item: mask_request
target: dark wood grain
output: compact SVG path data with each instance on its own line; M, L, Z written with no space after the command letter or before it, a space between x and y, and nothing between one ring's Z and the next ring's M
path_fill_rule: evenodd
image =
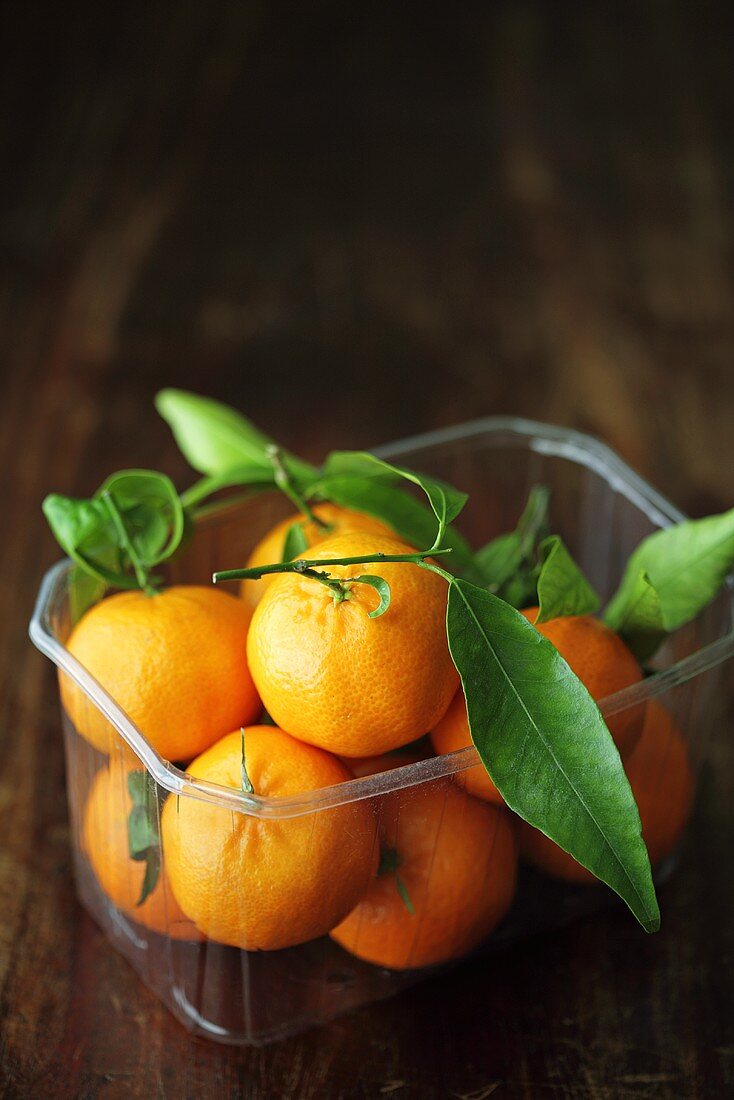
M77 905L71 882L62 757L52 670L26 643L26 626L40 575L57 554L38 512L45 491L90 493L108 471L131 464L161 466L184 483L187 472L150 398L166 382L204 391L238 405L294 449L316 459L327 447L368 445L490 412L513 412L582 427L603 436L684 508L697 515L731 505L734 464L734 200L730 6L557 4L339 5L322 1L303 5L198 3L125 8L19 5L4 19L0 147L0 439L3 533L0 542L0 1092L7 1097L429 1098L433 1097L718 1098L734 1092L734 851L732 714L711 734L703 791L681 875L662 890L663 931L648 939L616 908L270 1049L238 1052L191 1039L141 985Z

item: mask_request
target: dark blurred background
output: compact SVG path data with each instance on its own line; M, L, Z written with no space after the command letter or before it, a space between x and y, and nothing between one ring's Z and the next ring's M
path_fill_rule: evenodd
M734 79L734 10L730 4L501 2L452 5L193 2L173 4L5 4L0 49L0 434L3 537L1 541L0 912L0 1089L7 1096L413 1096L718 1097L734 1092L731 851L734 843L731 729L721 728L711 747L719 786L699 812L687 876L666 889L664 932L648 940L616 910L476 966L268 1052L236 1053L190 1041L144 991L76 906L70 881L62 761L51 672L25 642L25 625L41 572L58 554L40 520L39 501L49 489L88 496L113 469L133 465L160 466L184 484L190 476L151 400L164 383L198 390L236 405L284 443L314 459L335 446L365 446L490 413L517 413L587 429L603 437L686 510L697 515L731 506L734 465Z

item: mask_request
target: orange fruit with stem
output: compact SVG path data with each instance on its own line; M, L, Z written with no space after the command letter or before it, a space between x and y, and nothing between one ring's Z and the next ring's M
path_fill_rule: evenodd
M571 616L554 619L539 625L535 628L549 639L597 701L642 680L642 672L636 659L618 635L601 622L590 616ZM436 725L430 735L435 751L440 754L448 753L467 747L472 743L463 691L459 690L443 718ZM623 759L632 751L640 736L645 714L645 704L630 708L609 717L607 724ZM501 805L504 801L483 765L477 765L455 775L456 782L477 797ZM539 610L536 606L521 613L533 624Z
M297 738L350 758L375 755L400 747L427 733L445 712L458 685L458 675L451 660L446 635L447 582L444 578L414 563L381 561L377 564L328 565L327 572L343 586L344 595L338 603L329 588L310 577L294 572L277 575L255 610L248 639L248 664L266 710L277 724ZM329 538L312 549L310 557L319 559L416 553L403 542L358 532ZM362 574L376 574L390 584L390 608L378 618L369 617L381 603L378 593L369 585L355 582Z
M325 934L351 910L367 888L377 863L375 806L369 799L285 816L255 816L189 797L170 798L164 806L161 825L167 874L180 907L209 939L247 950L275 950L297 945ZM349 771L332 755L295 739L275 726L256 726L225 736L188 766L190 776L241 790L244 746L244 769L256 796L281 799L300 798L307 806L310 793L351 779Z
M471 797L449 780L440 779L390 793L379 798L381 861L369 889L354 910L331 933L332 938L347 951L366 961L389 969L402 970L443 963L468 953L490 934L510 907L515 892L517 856L513 824L507 812Z
M253 549L247 561L248 568L282 561L287 534L292 525L300 522L306 544L309 549L326 538L357 531L380 536L395 537L393 530L384 522L365 513L324 502L313 506L312 511L319 522L311 521L299 513L294 514L276 524ZM245 579L241 582L240 595L254 609L273 580L273 575L266 575L260 580Z
M66 648L117 702L162 757L175 761L187 761L232 729L252 721L260 711L260 703L246 663L246 640L252 614L240 599L213 587L177 586L151 596L137 590L111 595L87 611L72 631ZM120 739L111 724L70 677L61 673L60 682L63 704L76 730L100 751L107 754Z
M160 934L186 940L202 940L202 936L178 905L172 893L164 871L160 869L155 887L141 903L146 867L145 861L132 859L130 855L128 824L133 804L128 785L131 769L127 757L116 758L97 772L86 800L83 812L81 845L101 888L112 903L136 923Z
M684 738L668 711L659 703L652 701L648 704L643 731L638 743L624 764L628 779L639 810L643 835L653 867L672 852L680 839L691 812L694 792L694 779ZM574 882L592 883L597 881L591 873L540 831L521 820L519 828L520 849L523 857L536 867L555 877Z

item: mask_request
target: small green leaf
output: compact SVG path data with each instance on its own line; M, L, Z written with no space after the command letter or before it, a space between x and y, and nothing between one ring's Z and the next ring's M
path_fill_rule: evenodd
M540 544L540 556L541 564L537 582L537 589L539 608L536 625L558 617L590 614L597 610L601 601L572 558L560 536L551 536Z
M331 452L324 466L324 474L327 478L333 476L364 478L375 478L385 481L386 476L403 478L421 488L425 493L438 522L438 528L431 549L441 546L447 526L455 520L463 508L468 498L466 494L439 480L416 472L404 467L395 466L367 452Z
M185 524L184 511L175 488L169 478L155 471L143 470L120 471L106 480L91 500L80 500L56 494L49 495L43 502L43 511L59 544L78 566L101 582L121 588L146 587L149 581L148 571L172 555L182 540ZM131 568L136 572L134 577L127 572Z
M633 586L629 591L626 604L622 612L616 629L628 646L641 662L648 660L656 651L666 634L659 595L645 571L641 569Z
M521 607L534 596L537 573L535 557L538 545L548 532L549 491L546 486L536 485L530 491L527 502L515 530L498 536L475 554L475 561L481 573L483 582L491 592L500 595L514 606Z
M432 546L436 532L436 518L432 510L403 490L374 478L333 476L321 478L313 487L314 495L344 507L358 510L383 521L394 530L397 536L415 547ZM472 550L461 534L452 525L445 529L442 546L452 548L452 554L445 560L446 567L470 579L479 579L473 560Z
M149 799L149 790L148 779L146 771L141 769L137 769L128 773L127 780L127 786L129 795L135 806L147 806Z
M136 903L137 907L141 906L152 892L157 884L160 870L160 840L158 824L158 809L156 789L145 770L135 770L128 773L127 780L128 791L133 804L127 823L129 855L132 860L146 864L140 897Z
M145 872L141 888L141 893L135 907L141 907L156 887L158 881L160 870L160 849L156 847L150 849L146 855L146 865Z
M75 563L69 573L68 585L71 626L75 625L89 608L103 597L107 589L107 584Z
M476 553L475 559L482 572L483 578L489 590L496 593L503 587L518 570L523 562L523 555L520 535L516 530L498 536Z
M65 553L83 569L103 581L113 583L119 569L119 543L110 514L102 501L97 499L85 500L68 497L58 494L50 494L43 500L42 509L54 536Z
M522 609L537 603L537 580L540 568L536 565L529 565L523 564L514 576L505 583L497 594L514 608Z
M463 684L472 738L485 767L510 808L549 837L595 875L613 888L624 900L647 931L659 927L659 915L648 855L642 838L639 814L617 750L594 700L554 647L518 612L497 597L462 580L452 580L449 590L447 628L450 650Z
M304 531L303 520L297 520L289 526L285 539L282 554L282 561L286 562L294 560L303 555L308 549L308 542Z
M369 586L376 590L380 598L379 606L374 610L368 613L370 618L374 619L381 616L389 609L391 598L391 592L389 583L383 578L375 575L361 575L349 580L350 586L354 584L364 584Z
M133 806L128 816L128 843L130 858L136 861L147 860L149 851L158 848L160 844L158 821L158 806L155 788L144 770L135 770L128 773L127 780L128 792L133 803Z
M128 832L129 852L131 859L139 861L145 859L147 851L158 844L158 833L157 822L152 820L149 809L141 805L135 805L130 812L128 820Z
M266 451L275 443L237 411L219 402L177 389L164 389L158 393L155 402L157 410L170 426L179 447L191 466L200 473L207 475L227 475L236 468L248 472L248 479L253 477L255 468L261 468L265 483L273 480L273 468ZM299 482L308 483L314 479L316 470L309 464L289 455L289 467L292 474Z
M734 568L734 508L725 513L698 520L685 522L660 530L649 536L637 547L629 559L619 588L607 607L603 617L612 629L620 629L627 616L630 604L639 596L640 588L639 576L644 572L657 593L662 621L666 631L673 631L693 619L715 596L727 576Z

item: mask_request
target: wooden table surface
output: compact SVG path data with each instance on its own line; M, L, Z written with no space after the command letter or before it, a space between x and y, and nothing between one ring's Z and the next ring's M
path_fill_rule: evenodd
M188 473L150 399L163 383L193 388L238 405L287 445L316 460L328 447L361 447L487 413L512 412L588 429L606 439L683 508L697 515L731 506L734 465L734 171L731 7L672 3L632 5L505 3L432 6L202 3L175 5L18 5L4 18L0 146L0 433L3 534L0 541L0 1094L6 1097L429 1098L717 1098L734 1094L734 815L732 716L710 736L707 782L685 850L685 870L661 891L663 929L647 938L621 908L534 940L278 1046L242 1052L191 1039L142 986L76 903L71 878L61 742L52 668L27 642L26 626L41 573L58 556L38 509L47 490L89 495L108 472L129 465L161 467L185 485Z

